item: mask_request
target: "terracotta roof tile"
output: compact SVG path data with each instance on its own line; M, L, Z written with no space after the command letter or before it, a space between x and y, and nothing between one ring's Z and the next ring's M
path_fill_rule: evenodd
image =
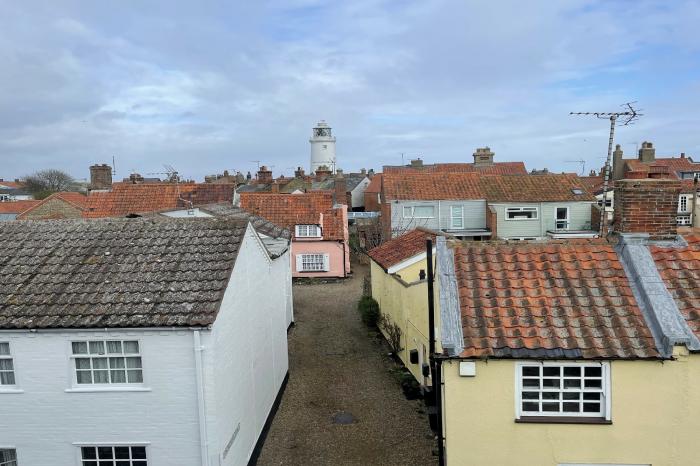
M182 208L219 202L233 202L234 184L196 183L150 183L144 184L114 183L111 191L102 192L98 191L90 193L87 199L87 210L83 216L87 218L121 217L131 214L139 214L171 209Z
M0 181L0 188L5 187L11 189L21 189L25 187L26 186L22 183L11 181Z
M624 160L627 170L632 171L640 171L647 172L652 165L664 166L669 168L669 171L675 174L684 171L700 171L700 163L693 162L689 157L670 157L668 158L655 158L654 162L646 163L636 159L628 159Z
M37 205L42 202L39 200L19 200L21 201L0 202L0 213L14 213L18 214L27 210Z
M652 336L637 305L624 271L612 246L602 241L569 240L568 242L533 243L529 244L462 243L455 247L455 261L464 336L464 357L512 357L527 350L536 354L567 354L582 358L654 358L659 356Z
M368 185L365 190L365 193L377 193L381 192L382 182L382 174L375 174Z
M658 270L667 288L673 297L681 313L696 336L700 339L700 236L693 235L686 237L688 247L680 247L664 248L657 246L650 246L650 250L655 261Z
M324 240L345 240L346 227L342 208L333 208L333 192L315 191L310 193L293 194L253 193L246 192L240 193L240 207L253 214L257 215L294 232L294 226L301 224L320 224L322 216L322 234Z
M417 228L400 236L392 239L370 250L368 254L373 260L385 270L399 263L423 252L426 250L426 239L431 238L435 242L436 232L423 228Z
M441 163L425 165L419 167L407 166L383 166L383 173L389 174L394 173L462 173L499 174L503 175L510 174L528 174L524 162L496 162L492 165L488 166L476 166L472 163Z
M490 202L536 202L559 201L595 201L595 197L587 191L584 183L575 175L568 174L528 175L489 175L485 176L475 173L402 173L400 174L384 174L383 179L384 197L388 200L439 200L462 199L484 199ZM575 193L575 189L581 189L580 195Z

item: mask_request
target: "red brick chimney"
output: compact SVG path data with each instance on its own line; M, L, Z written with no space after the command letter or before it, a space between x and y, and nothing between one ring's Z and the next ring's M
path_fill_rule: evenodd
M273 178L272 177L272 171L267 168L267 167L263 165L259 169L257 173L257 179L259 183L267 184L272 182Z
M676 220L679 196L681 189L681 181L676 179L648 177L650 178L626 179L616 181L614 189L615 209L614 230L620 233L648 233L651 239L660 239L674 237L677 233Z
M112 167L106 164L97 165L97 164L89 167L90 171L90 182L89 189L94 190L110 189L112 186Z
M341 204L348 205L347 196L347 186L346 179L344 178L342 170L338 170L334 181L335 195L335 201L337 204Z
M326 166L322 165L316 169L315 174L315 180L319 182L325 180L330 177L332 173L330 169Z
M274 193L279 193L280 191L280 186L278 182L276 181L272 183L271 188L271 192Z

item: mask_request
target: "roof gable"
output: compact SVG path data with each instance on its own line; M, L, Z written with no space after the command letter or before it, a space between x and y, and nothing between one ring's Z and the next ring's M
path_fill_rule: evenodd
M423 228L417 228L402 235L385 242L369 251L368 256L386 271L391 267L411 258L426 251L426 240L431 239L435 242L436 232Z

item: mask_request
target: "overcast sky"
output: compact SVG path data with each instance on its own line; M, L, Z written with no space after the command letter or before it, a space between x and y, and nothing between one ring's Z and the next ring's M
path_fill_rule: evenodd
M173 165L183 176L198 178L225 170L255 171L254 159L273 166L274 175L290 174L298 164L308 168L310 130L319 119L328 120L337 138L338 166L346 171L397 163L419 156L427 162L471 161L474 148L489 145L499 161L524 160L528 169L547 167L556 171L580 171L579 159L586 160L586 170L601 166L607 149L608 122L568 115L569 111L615 111L625 101L636 100L645 114L636 126L618 128L616 140L631 157L642 140L654 141L661 156L683 152L700 159L700 1L404 1L354 0L346 2L305 0L279 1L30 1L0 0L0 177L15 178L42 168L63 168L77 178L87 178L89 164L116 161L117 177L163 171L163 164Z

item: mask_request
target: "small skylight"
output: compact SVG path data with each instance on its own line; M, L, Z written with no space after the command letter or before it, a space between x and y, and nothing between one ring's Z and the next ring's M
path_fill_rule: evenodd
M572 188L572 190L571 190L574 195L581 195L583 194L583 190L579 188Z

